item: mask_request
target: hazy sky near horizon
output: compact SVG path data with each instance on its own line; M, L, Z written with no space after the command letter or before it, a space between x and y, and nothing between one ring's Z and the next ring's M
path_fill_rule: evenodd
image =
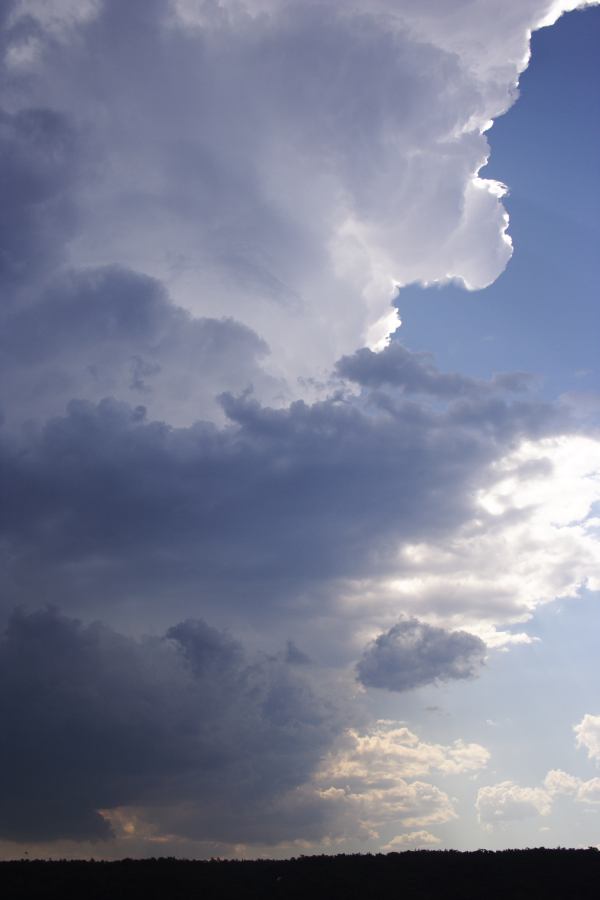
M0 856L251 856L424 847L489 848L596 844L600 803L600 701L597 690L600 577L599 164L599 8L574 0L7 0L0 8L0 428L2 600L0 606Z

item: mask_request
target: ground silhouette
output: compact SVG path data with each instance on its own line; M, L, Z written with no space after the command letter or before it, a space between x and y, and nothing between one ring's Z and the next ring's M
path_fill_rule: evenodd
M273 860L240 861L230 860L195 861L164 858L139 860L125 859L117 862L20 860L0 863L0 894L8 900L69 900L74 897L83 900L159 900L242 898L305 898L310 899L397 898L401 900L436 900L447 897L453 900L538 899L583 900L600 897L600 852L593 847L586 850L548 849L462 852L429 850L370 855L304 856L283 861Z

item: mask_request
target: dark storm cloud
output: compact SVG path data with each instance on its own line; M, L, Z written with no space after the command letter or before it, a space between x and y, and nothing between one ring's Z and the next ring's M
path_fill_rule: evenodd
M97 623L87 627L50 609L31 614L13 613L0 646L0 714L3 736L0 746L0 837L11 840L93 839L110 837L110 827L97 810L141 804L154 809L154 818L168 820L171 831L211 840L252 839L254 829L273 840L278 837L276 822L269 825L275 806L284 807L286 794L303 785L341 727L335 709L314 694L308 684L279 657L249 656L237 641L199 621L186 621L170 629L164 638L135 641ZM287 813L293 837L313 827L323 812L305 807L296 821L292 812Z
M24 284L28 284L60 262L65 239L74 226L75 212L71 190L79 172L80 140L66 117L60 112L43 108L25 108L13 114L0 110L0 183L2 198L0 209L0 284L4 297L4 305L12 300L15 291Z
M23 586L41 578L50 597L70 588L64 579L83 576L89 563L89 591L104 592L103 579L120 573L114 584L115 599L134 586L160 593L160 581L169 578L171 587L218 589L217 604L236 596L243 603L266 605L283 589L290 595L326 579L384 574L388 557L397 559L398 542L431 539L457 527L474 513L473 490L485 482L488 465L522 438L543 435L556 426L556 412L533 401L509 404L498 397L457 402L442 412L391 398L387 406L372 408L330 399L310 406L300 401L285 409L264 408L250 398L227 395L221 399L230 424L223 429L204 422L185 429L145 420L143 409L105 400L97 405L73 400L66 415L1 441L0 454L6 488L0 523L8 569Z
M475 676L483 663L487 647L479 637L464 631L450 631L429 625L413 618L402 620L386 632L378 636L365 651L357 666L358 679L365 686L400 692L441 681L470 678Z
M230 319L195 318L171 302L163 285L157 280L120 267L110 266L64 273L54 279L35 301L5 317L0 334L0 404L15 427L28 418L46 418L63 412L72 396L98 401L109 393L149 406L154 416L169 412L171 418L196 419L216 407L214 395L226 389L243 389L258 381L263 387L267 382L258 365L269 349L252 330Z
M384 386L400 388L407 394L424 394L449 399L465 396L477 397L490 392L510 391L515 392L526 390L532 379L526 373L507 373L496 375L489 383L455 373L442 373L435 365L431 354L409 351L396 340L382 351L376 353L367 348L361 348L351 355L342 357L337 363L335 369L338 375L368 388L379 388Z

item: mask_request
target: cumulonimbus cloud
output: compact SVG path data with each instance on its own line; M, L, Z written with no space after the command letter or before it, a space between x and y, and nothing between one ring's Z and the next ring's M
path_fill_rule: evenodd
M410 0L338 3L175 0L170 3L106 0L83 4L14 0L4 15L3 92L5 158L16 144L30 150L37 139L23 128L35 119L49 139L51 117L61 116L61 129L78 137L77 163L85 177L59 181L70 142L62 142L52 172L45 157L24 155L30 182L52 187L54 198L40 194L26 210L35 225L37 264L63 261L72 266L122 265L163 280L177 304L199 316L237 318L266 341L272 352L266 367L298 394L297 376L323 377L338 357L363 345L380 346L399 323L390 301L396 285L459 279L472 288L487 286L502 271L511 253L501 185L478 175L490 152L484 130L515 101L517 79L527 63L530 31L575 3L522 0L517 9L492 0L450 9L443 0L423 5ZM8 274L18 271L18 248L4 260ZM19 246L31 249L30 235L19 235Z

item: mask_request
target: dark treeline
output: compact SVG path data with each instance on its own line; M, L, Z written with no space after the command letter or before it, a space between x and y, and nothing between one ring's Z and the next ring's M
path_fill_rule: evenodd
M193 898L211 900L219 898L298 898L318 899L389 897L400 900L450 898L458 900L505 898L509 900L529 900L555 898L562 900L584 900L600 897L600 852L591 847L587 850L541 849L490 852L424 851L369 855L305 856L288 860L226 861L191 861L166 858L110 862L21 860L0 863L0 894L8 900L31 898L99 900L138 900Z

